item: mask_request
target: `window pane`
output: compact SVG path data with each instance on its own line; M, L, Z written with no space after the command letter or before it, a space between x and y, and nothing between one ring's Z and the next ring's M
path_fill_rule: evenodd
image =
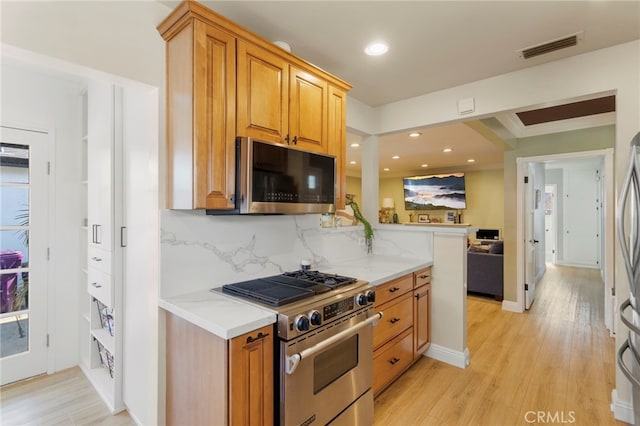
M4 186L0 188L0 203L1 207L0 218L0 226L29 226L29 186Z
M14 257L13 252L18 252L21 257L21 265L24 266L28 265L29 258L28 247L28 228L18 230L4 230L0 231L0 253L3 257L9 260L2 260L2 265L6 262L14 263ZM3 265L1 269L10 269L4 266Z
M9 144L5 143L0 143L0 182L5 183L29 183L29 147L24 145Z
M28 309L29 276L28 272L10 272L0 274L0 313L2 314L20 311Z
M29 351L29 318L28 314L12 316L0 319L0 357L4 358L8 356L17 354Z

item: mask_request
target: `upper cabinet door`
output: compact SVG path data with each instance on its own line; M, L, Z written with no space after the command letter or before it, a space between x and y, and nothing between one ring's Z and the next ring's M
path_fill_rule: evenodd
M288 63L283 59L263 49L243 40L238 40L237 73L237 136L257 137L257 139L279 143L288 143L288 116L289 82Z
M328 85L326 81L305 70L291 66L290 79L289 127L290 143L303 149L323 152L327 152L327 109Z
M345 92L330 85L328 99L328 131L327 152L336 157L336 209L344 209L346 198L346 96Z
M194 111L196 115L194 134L195 140L193 146L193 185L195 207L210 209L233 209L235 205L232 198L235 191L235 142L236 74L236 38L228 33L199 21L195 21Z

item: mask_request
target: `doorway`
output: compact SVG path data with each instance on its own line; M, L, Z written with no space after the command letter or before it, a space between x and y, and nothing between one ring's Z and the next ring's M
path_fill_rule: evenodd
M603 188L602 207L602 225L597 229L602 229L603 246L607 248L602 253L602 260L599 265L601 269L605 288L604 294L605 322L606 327L611 331L615 320L614 315L612 290L614 285L613 276L613 250L615 234L614 229L615 223L613 215L614 207L613 162L613 149L600 150L531 157L522 157L517 159L517 231L516 243L517 271L517 299L516 304L520 307L520 311L525 309L526 257L527 250L526 229L528 211L526 207L527 188L524 183L524 178L527 174L529 164L572 160L577 159L602 158L603 166L603 171L598 177Z
M49 235L49 154L51 142L48 133L14 127L0 126L0 181L2 208L0 228L1 285L0 290L0 381L2 385L47 372L48 348L47 308Z

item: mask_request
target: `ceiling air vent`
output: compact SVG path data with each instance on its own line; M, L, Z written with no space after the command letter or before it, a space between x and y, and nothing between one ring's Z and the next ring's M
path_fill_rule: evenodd
M554 40L541 44L523 49L519 51L520 55L523 59L528 59L562 49L569 47L576 46L582 38L582 31L571 35Z

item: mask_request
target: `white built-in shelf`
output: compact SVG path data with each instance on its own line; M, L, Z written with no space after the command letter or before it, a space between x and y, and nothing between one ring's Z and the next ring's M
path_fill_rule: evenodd
M107 331L101 328L96 329L91 329L91 333L105 348L108 351L113 355L115 351L115 338Z

